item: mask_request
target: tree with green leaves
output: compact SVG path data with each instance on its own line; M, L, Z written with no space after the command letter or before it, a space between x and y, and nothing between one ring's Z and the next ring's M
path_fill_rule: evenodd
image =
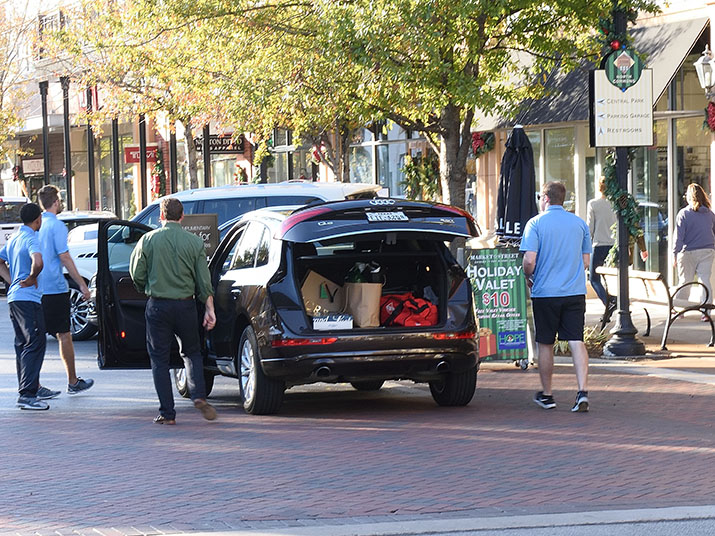
M141 94L151 88L152 99L213 118L235 130L253 132L256 140L267 140L274 127L290 128L300 137L334 148L336 176L345 177L346 150L356 127L387 119L407 130L421 132L439 158L440 178L444 202L463 206L466 181L466 163L476 111L506 116L516 113L518 104L545 94L547 75L555 68L570 70L587 57L596 57L599 47L595 29L612 7L613 0L296 0L135 0L123 3L102 23L102 15L119 5L113 0L104 0L92 22L104 37L87 48L106 57L121 55L123 59L105 72L103 80L122 79L135 84ZM624 9L656 11L656 0L621 0Z

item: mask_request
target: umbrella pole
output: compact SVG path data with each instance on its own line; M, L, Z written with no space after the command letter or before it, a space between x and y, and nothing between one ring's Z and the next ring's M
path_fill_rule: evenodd
M618 285L618 306L616 326L611 330L612 338L605 344L603 353L604 357L617 356L636 356L645 354L645 345L636 336L637 330L633 324L629 307L629 289L628 285L629 255L629 240L628 231L623 218L619 210L618 217L618 268L619 272ZM621 189L626 190L627 186L628 163L627 148L619 146L616 150L616 172Z

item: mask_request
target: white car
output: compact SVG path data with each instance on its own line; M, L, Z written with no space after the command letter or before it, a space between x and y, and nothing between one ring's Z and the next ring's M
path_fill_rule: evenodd
M0 248L2 248L12 235L21 227L22 223L20 217L20 208L31 200L27 198L19 196L15 197L0 197ZM7 285L0 277L0 288L7 292Z
M366 199L375 198L382 189L380 185L353 183L324 183L304 181L289 181L280 183L232 185L183 191L170 195L182 201L185 214L216 214L219 227L228 230L223 224L253 210L268 207L303 205L319 202L350 199ZM97 252L97 239L81 241L69 243L69 250L81 276L91 283L96 272ZM155 228L160 227L159 214L159 198L146 207L131 220ZM96 318L92 310L88 310L87 332L91 337L96 331Z
M20 210L24 204L31 202L29 198L17 196L19 197L0 197L0 249L9 239L22 225L20 217Z

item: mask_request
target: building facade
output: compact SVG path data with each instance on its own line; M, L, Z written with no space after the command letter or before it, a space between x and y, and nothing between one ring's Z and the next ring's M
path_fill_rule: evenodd
M715 137L704 121L708 101L698 81L694 63L711 43L715 2L677 2L658 17L642 17L630 31L635 47L645 58L646 67L653 69L654 125L654 145L636 148L629 175L629 190L639 202L649 258L644 263L636 256L636 268L661 272L670 283L675 283L672 252L668 246L677 212L686 204L682 196L690 182L699 183L711 197L715 191ZM478 199L486 199L485 210L478 213L482 229L495 230L496 196L500 164L505 142L514 123L523 125L533 146L536 170L537 192L546 181L557 180L564 182L567 189L566 208L585 219L587 202L598 195L597 184L602 172L606 150L590 147L588 113L588 70L594 66L584 63L582 68L565 75L554 73L551 79L553 94L536 102L526 103L515 122L507 123L496 118L483 117L479 126L486 130L494 129L497 139L495 151L479 158L474 181Z

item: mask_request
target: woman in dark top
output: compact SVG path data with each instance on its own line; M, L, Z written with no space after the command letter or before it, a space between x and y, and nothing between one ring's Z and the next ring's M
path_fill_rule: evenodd
M674 249L674 258L678 269L679 281L681 285L687 282L694 281L697 273L698 279L708 288L708 304L713 302L712 288L710 282L713 260L715 256L715 213L712 213L710 200L701 186L692 182L688 187L686 193L687 206L679 211L676 219ZM704 315L700 320L707 321L708 317ZM687 295L679 295L678 298L687 298Z

